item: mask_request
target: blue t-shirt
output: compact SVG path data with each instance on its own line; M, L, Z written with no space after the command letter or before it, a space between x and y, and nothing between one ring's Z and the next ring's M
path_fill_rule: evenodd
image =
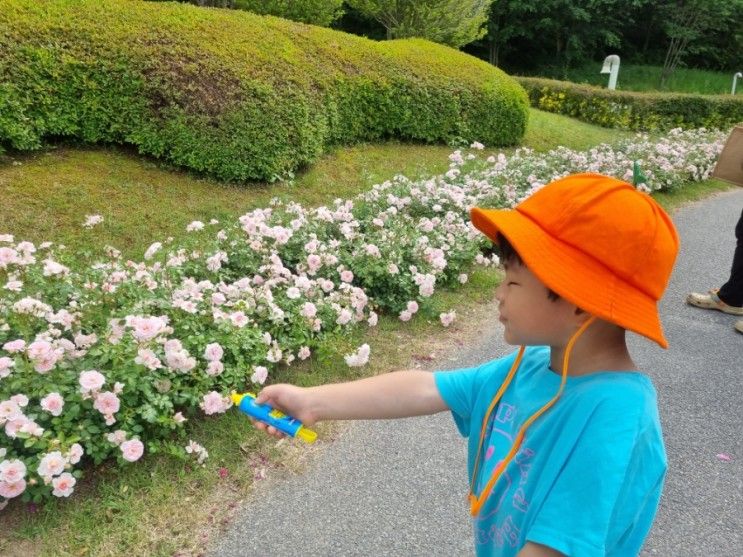
M650 528L658 505L667 465L657 407L656 393L649 378L638 372L599 372L582 376L568 377L563 393L556 403L527 429L521 447L498 481L474 522L475 547L478 556L515 556L528 541L545 545L571 557L637 556ZM562 377L550 369L550 351L548 347L531 347L526 350L517 372L489 420L483 445L475 494L479 495L497 463L504 458L522 424L556 394ZM468 437L468 472L471 480L485 413L515 360L514 353L476 368L435 372L436 385L463 436Z

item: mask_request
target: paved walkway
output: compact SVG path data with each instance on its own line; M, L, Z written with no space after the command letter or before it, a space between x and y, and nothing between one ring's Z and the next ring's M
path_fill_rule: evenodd
M732 329L733 316L687 307L682 300L691 289L704 290L726 279L734 248L733 229L743 205L743 188L683 208L673 215L682 239L681 254L661 309L671 349L667 352L633 335L631 346L637 364L651 375L658 390L670 468L659 514L645 548L644 555L722 557L743 555L743 339ZM210 548L212 556L450 556L474 553L465 496L467 490L465 446L447 413L438 416L385 422L354 422L303 474L258 490L257 497L244 505L226 534ZM502 342L499 322L484 323L480 342L431 365L431 369L456 369L491 359L513 350ZM718 453L729 453L734 459L726 463L715 458Z

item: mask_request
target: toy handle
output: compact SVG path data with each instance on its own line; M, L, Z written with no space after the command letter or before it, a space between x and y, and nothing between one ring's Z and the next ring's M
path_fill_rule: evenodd
M312 443L317 439L317 434L312 430L308 429L303 426L302 422L275 409L270 404L257 404L255 394L251 393L240 394L233 392L231 395L232 402L237 406L239 410L257 420L272 426L286 435L293 437L298 437L308 443Z

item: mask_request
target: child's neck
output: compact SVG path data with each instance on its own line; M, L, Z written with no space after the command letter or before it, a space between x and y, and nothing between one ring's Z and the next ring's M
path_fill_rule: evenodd
M590 334L598 331L590 331L590 327L574 345L569 355L568 370L568 376L579 376L601 371L635 371L636 367L627 349L623 329L612 335L602 335ZM550 360L552 370L561 374L565 353L567 345L552 346Z

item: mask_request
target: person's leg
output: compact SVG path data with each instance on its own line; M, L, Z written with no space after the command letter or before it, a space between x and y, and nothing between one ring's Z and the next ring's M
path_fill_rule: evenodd
M729 305L738 307L743 306L743 210L741 216L736 226L735 232L737 243L735 251L729 280L721 287L717 294L722 301Z

